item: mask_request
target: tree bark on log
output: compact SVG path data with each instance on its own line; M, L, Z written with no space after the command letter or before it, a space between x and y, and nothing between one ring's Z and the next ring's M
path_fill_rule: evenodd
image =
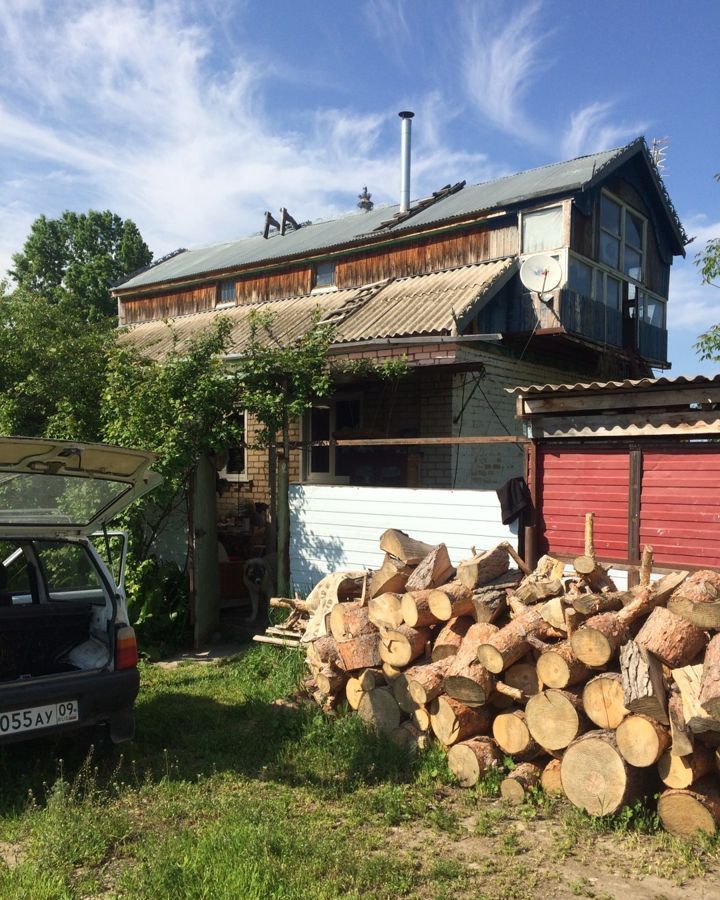
M441 543L427 554L416 567L406 582L405 589L408 592L424 590L434 588L447 582L453 577L455 570L450 560L446 545Z
M381 665L381 654L380 635L376 630L344 641L337 642L337 648L344 667L348 672Z
M694 734L699 734L707 732L720 732L720 721L713 716L700 704L699 699L703 669L703 665L690 665L672 670L672 677L679 689L682 698L683 712L686 724L690 731Z
M621 610L627 601L628 602L633 599L633 595L629 592L610 592L606 593L581 594L572 598L572 606L579 613L590 616L606 612L611 612Z
M689 790L670 789L663 792L658 801L658 815L665 830L675 836L684 840L690 840L696 837L698 830L713 837L717 832L720 821L720 794L714 779L708 778L700 781Z
M334 697L343 693L348 677L347 673L339 670L329 665L326 665L315 674L315 680L320 691L325 695Z
M501 797L507 802L514 804L520 804L527 799L529 791L540 784L542 773L542 767L532 762L524 762L511 771L501 783L500 790Z
M445 674L445 691L452 697L468 704L481 705L487 702L495 687L495 680L479 662L477 656L477 650L481 643L491 637L498 629L493 625L485 623L475 623L466 632L458 652L451 660Z
M492 732L496 743L501 750L510 755L518 762L530 761L540 755L543 751L531 735L527 725L525 712L519 708L496 715L493 723Z
M405 564L399 559L386 553L382 566L372 577L369 588L370 597L373 598L383 593L400 593L404 592L407 580L413 570L412 566Z
M528 635L534 635L541 636L547 633L549 627L536 608L528 607L507 625L500 629L487 641L478 648L478 659L491 673L498 674L508 667L522 658L528 652L530 645L527 639Z
M702 629L687 620L676 615L663 607L656 607L651 613L636 636L636 642L658 657L663 663L671 668L676 668L691 664L704 649L706 644L706 634Z
M560 771L561 767L561 759L551 759L544 768L541 777L541 785L544 791L548 794L563 794L563 791Z
M429 598L433 589L429 589L407 592L402 596L401 603L401 613L403 622L411 627L419 627L435 625L440 621L432 611L429 605Z
M400 725L400 709L389 688L385 687L380 687L364 694L359 704L357 712L359 716L364 722L375 730L382 733L390 734Z
M407 751L411 756L427 748L429 744L428 735L422 732L410 721L405 721L389 735L390 739L398 746Z
M568 640L551 646L542 652L536 663L538 676L544 685L550 688L563 689L586 680L590 672L587 666L576 657Z
M440 742L447 747L477 735L489 735L492 726L493 712L486 707L472 708L446 695L441 695L432 702L429 707L431 728Z
M457 743L450 747L447 758L449 768L458 779L459 783L462 787L473 787L486 774L488 770L499 765L500 761L500 755L492 740L488 737L475 737L461 743Z
M368 608L357 602L337 603L330 612L330 632L337 642L347 640L361 635L375 632L375 626L370 622Z
M631 640L620 649L620 660L622 684L624 696L624 706L632 712L649 716L666 725L670 723L667 714L667 699L663 679L662 666L659 660L640 644Z
M515 597L521 602L527 605L535 604L542 601L546 601L552 598L563 594L563 582L559 579L532 580L532 576L523 581L515 591Z
M429 608L435 616L438 621L446 621L461 616L472 614L474 610L471 591L459 581L453 581L440 588L433 589L428 599Z
M380 636L380 654L382 661L396 667L404 667L424 653L431 633L428 628L413 629L406 625L401 625L397 629L383 631Z
M548 689L530 698L525 707L526 722L531 735L542 748L551 752L562 750L566 747L588 728L589 724L582 708L582 704L577 695L567 691Z
M678 789L684 789L688 788L705 776L715 772L715 756L714 752L700 743L696 743L693 754L686 756L673 756L670 750L666 750L660 758L657 768L661 779L667 787Z
M563 789L569 800L576 806L592 815L599 816L613 814L643 793L646 781L643 771L630 766L624 759L617 746L614 733L606 730L598 730L582 735L565 750L561 765L561 777Z
M585 713L592 722L601 729L615 729L629 712L624 703L624 695L622 678L619 673L612 672L599 674L586 683L582 693L582 702Z
M447 658L437 662L416 666L406 670L405 675L407 682L409 694L415 706L425 706L443 692L443 683L447 670L452 658Z
M668 700L668 714L672 744L671 750L672 756L686 756L692 753L694 748L694 739L686 724L684 715L682 697L676 686L671 690Z
M396 529L388 529L381 535L379 543L380 549L386 553L398 559L403 563L410 566L418 565L424 557L433 550L433 546L412 538L403 531Z
M668 601L667 608L674 613L681 616L699 627L706 629L720 629L720 572L709 570L700 570L691 575L677 588Z
M698 699L701 706L714 718L720 718L720 634L714 636L707 646L703 666Z
M509 568L509 555L506 547L499 545L492 549L475 555L469 559L461 561L458 565L456 579L471 591L490 583L505 573Z
M617 587L605 568L598 563L594 557L583 555L574 559L573 566L578 576L590 587L592 591L597 592L604 590L613 592L617 592Z
M402 595L398 593L385 592L371 599L370 599L367 605L369 621L378 628L395 628L403 623L403 616L401 606L401 599Z
M658 722L648 716L636 714L630 714L620 723L616 730L616 739L618 748L626 761L631 765L640 768L655 765L671 743L669 730Z
M505 610L507 606L507 595L505 589L482 587L473 592L472 597L472 601L475 619L479 623L491 623L498 619Z
M473 623L473 619L467 616L453 618L443 627L436 637L431 654L433 663L445 658L456 655L461 645L463 638Z
M337 649L336 640L330 635L324 635L309 643L308 642L306 654L308 661L320 665L328 663L342 668L343 664Z

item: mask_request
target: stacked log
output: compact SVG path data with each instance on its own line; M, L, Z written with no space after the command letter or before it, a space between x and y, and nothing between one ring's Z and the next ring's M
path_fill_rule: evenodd
M720 827L720 794L715 783L720 746L720 574L675 572L653 581L651 548L645 548L638 586L621 592L595 556L592 516L587 518L585 553L574 561L574 571L553 557L543 557L533 572L509 568L516 555L506 544L477 553L453 567L444 544L427 545L393 529L383 535L381 548L386 554L381 578L372 578L365 598L348 598L331 611L330 633L307 646L313 697L330 711L343 701L370 726L415 753L434 738L447 753L448 767L462 786L471 786L511 757L513 761L500 793L510 803L522 802L536 787L558 794L593 815L610 815L638 798L650 796L659 778L666 788L658 803L659 818L670 833L688 837L698 829L714 835Z

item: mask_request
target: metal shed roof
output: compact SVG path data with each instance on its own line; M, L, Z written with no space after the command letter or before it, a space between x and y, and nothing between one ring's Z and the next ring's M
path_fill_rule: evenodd
M532 201L544 197L577 191L587 187L614 167L638 153L648 156L644 140L640 138L625 146L537 168L465 188L440 199L408 218L389 223L398 211L398 206L377 208L369 212L358 212L331 220L305 225L282 236L275 232L266 240L259 234L242 239L180 252L142 271L115 287L121 291L236 269L255 264L261 265L284 258L300 258L330 252L335 248L365 241L370 237L401 235L418 228ZM658 186L671 218L680 227L658 177Z
M463 267L432 274L405 278L368 288L321 293L257 304L248 304L224 310L214 310L178 317L167 322L156 320L136 325L121 334L119 341L131 345L150 359L162 359L173 349L180 349L221 316L229 320L232 326L229 355L243 353L250 339L250 315L253 310L269 314L272 318L273 337L283 345L289 345L311 326L314 315L336 318L339 323L333 341L335 345L350 344L359 341L396 337L452 335L458 333L458 324L470 314L476 312L515 271L516 260L509 258L498 261Z
M635 390L639 388L650 390L678 387L700 387L720 384L720 375L712 376L699 376L683 376L634 379L626 379L622 381L594 382L587 383L532 385L506 389L508 393L523 395L551 394L558 395L592 393Z

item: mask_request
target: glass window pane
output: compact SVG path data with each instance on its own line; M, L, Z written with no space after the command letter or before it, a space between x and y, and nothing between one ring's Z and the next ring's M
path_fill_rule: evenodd
M613 268L619 268L619 253L620 243L619 239L611 235L604 231L600 232L600 261Z
M228 449L228 461L226 467L226 474L244 474L245 470L245 449L236 447Z
M621 285L620 281L609 276L606 277L606 305L610 308L618 310L620 309L621 290Z
M621 215L621 209L620 205L611 200L603 194L601 197L600 214L600 220L601 228L611 232L620 237Z
M317 263L316 270L316 287L330 286L335 283L335 263L330 261Z
M360 403L358 398L350 399L338 399L335 403L335 432L350 431L357 429L360 424Z
M236 298L235 289L235 280L232 279L228 280L220 281L219 298L219 303L234 303Z
M645 295L644 311L643 320L649 324L659 328L665 328L665 304L648 295Z
M65 542L44 542L36 545L50 598L54 600L69 599L78 599L75 595L79 592L102 592L102 583L97 572L88 555L82 546ZM97 599L102 600L105 594L100 593Z
M626 212L625 229L625 239L626 243L642 251L643 241L642 243L643 225L643 220L629 212Z
M569 289L586 297L592 297L593 269L588 265L570 256L569 267Z
M642 281L642 257L639 252L629 247L625 247L623 269L630 277L638 281Z
M310 435L311 441L325 441L330 439L330 408L315 408L311 409L311 422ZM312 447L310 455L310 470L314 473L330 473L330 447Z
M549 209L531 213L524 214L522 218L522 253L528 253L538 252L557 248L562 246L562 207L554 207Z

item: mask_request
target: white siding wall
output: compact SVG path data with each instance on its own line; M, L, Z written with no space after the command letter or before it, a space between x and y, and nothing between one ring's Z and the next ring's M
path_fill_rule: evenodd
M340 569L378 568L382 562L383 555L378 546L379 537L387 528L398 528L416 538L432 544L446 543L453 564L468 556L473 545L479 550L488 549L504 539L517 546L516 523L510 526L502 525L498 499L494 491L351 487L347 486L290 485L291 535L290 545L292 582L298 591L305 593L327 573Z

